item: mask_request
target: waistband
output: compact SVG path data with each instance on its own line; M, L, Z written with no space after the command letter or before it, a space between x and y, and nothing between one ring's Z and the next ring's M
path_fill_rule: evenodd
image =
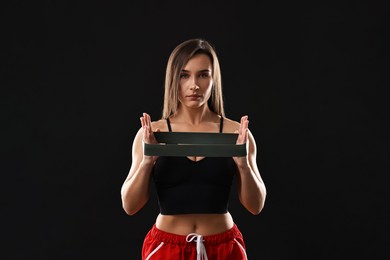
M242 238L242 234L235 223L232 228L222 233L216 234L214 235L202 236L203 242L209 245L216 245L228 242L238 237ZM165 243L184 245L189 243L186 241L187 235L179 235L163 231L158 229L155 223L149 232L149 233L153 238Z

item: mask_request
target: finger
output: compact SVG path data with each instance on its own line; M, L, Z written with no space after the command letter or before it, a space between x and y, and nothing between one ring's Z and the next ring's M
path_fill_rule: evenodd
M147 114L145 113L143 113L143 115L145 126L148 126L148 121Z
M144 122L143 117L140 117L140 119L141 127L144 128Z
M248 128L248 122L249 124L248 116L244 116L243 120L243 124L244 128Z
M144 130L147 131L148 125L147 120L145 114L142 119L144 127Z
M244 135L244 142L246 143L248 140L249 132L248 128L245 128Z
M241 134L243 134L243 130L245 129L245 124L246 116L242 116L241 119L240 123L239 134L243 135Z
M150 117L147 113L143 113L143 119L145 134L150 135L151 127Z
M248 120L248 116L246 115L242 117L242 122L244 123Z
M245 116L245 136L246 138L244 139L247 139L248 132L249 124L248 116Z
M152 129L151 126L151 118L149 114L146 114L147 122L148 126L150 130Z
M246 143L248 140L248 125L249 123L248 116L243 116L242 119L241 127L240 140L242 143Z
M238 132L241 136L242 130L243 117L241 117L239 128Z

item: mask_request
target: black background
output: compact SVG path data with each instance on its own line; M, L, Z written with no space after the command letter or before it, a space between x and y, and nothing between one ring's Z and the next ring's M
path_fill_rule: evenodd
M250 126L258 145L258 162L268 193L265 207L260 215L254 216L245 211L233 192L229 209L244 235L249 259L378 259L389 258L389 200L387 134L385 127L388 120L386 108L388 98L383 91L388 85L388 29L385 25L389 8L388 1L284 1L225 1L221 2L177 1L3 1L1 5L1 128L2 134L1 155L1 207L2 253L9 259L139 259L144 236L154 222L158 209L155 197L135 216L127 216L121 206L120 189L130 167L132 139L140 126L139 116L146 111L156 120L161 116L165 67L169 54L176 45L186 39L200 37L209 40L216 48L221 64L227 117L237 120L244 114L249 114Z

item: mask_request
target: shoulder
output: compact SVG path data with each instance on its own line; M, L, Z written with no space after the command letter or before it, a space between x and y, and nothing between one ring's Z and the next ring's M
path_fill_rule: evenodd
M152 130L155 131L157 130L155 129L158 129L163 132L166 131L168 131L168 127L167 120L165 119L161 119L156 121L151 122Z
M240 123L238 121L228 118L225 117L223 121L223 132L226 133L234 133L234 132L239 130Z
M225 117L224 120L223 124L224 124L223 128L223 132L226 133L233 133L239 130L240 126L240 122L235 120L231 119ZM253 136L249 128L248 130L250 138L253 138Z
M161 132L168 131L168 128L167 123L165 119L159 119L161 120L153 121L151 123L152 131L154 131L155 132L158 128ZM143 138L143 129L144 128L140 127L137 132L134 138L134 143L141 143Z
M151 123L152 131L156 131L158 129L163 132L164 131L168 131L167 121L164 119L159 119L161 120L153 121ZM143 135L143 129L144 128L140 127L137 132L136 137L136 138Z

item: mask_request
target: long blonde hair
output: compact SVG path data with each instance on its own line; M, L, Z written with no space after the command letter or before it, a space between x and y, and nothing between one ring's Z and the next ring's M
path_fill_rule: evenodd
M180 74L182 69L193 56L200 53L208 55L210 57L212 64L212 75L214 83L212 89L211 97L208 101L209 108L220 116L225 117L223 102L221 73L218 58L215 50L208 41L201 39L190 39L179 44L172 52L168 60L166 69L164 97L164 103L163 107L162 118L165 119L177 112L179 102L178 97Z

